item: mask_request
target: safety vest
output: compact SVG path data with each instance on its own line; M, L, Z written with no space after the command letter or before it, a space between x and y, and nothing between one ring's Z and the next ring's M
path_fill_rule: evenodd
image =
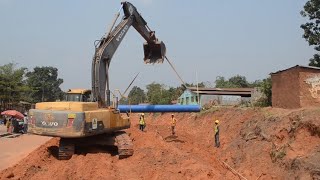
M176 124L176 119L174 118L172 118L171 122L171 126L175 126Z
M145 125L145 122L144 117L141 116L139 122L140 125Z
M219 125L215 125L214 129L215 133L215 134L219 133Z

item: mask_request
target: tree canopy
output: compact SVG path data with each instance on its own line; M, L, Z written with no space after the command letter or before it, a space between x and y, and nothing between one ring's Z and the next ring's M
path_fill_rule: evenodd
M58 77L58 69L53 67L36 67L32 70L34 71L29 72L26 74L27 80L27 85L33 88L33 92L32 92L31 96L34 102L54 101L63 98L63 93L59 86L63 83L63 79L59 78Z
M147 99L150 104L165 104L164 102L169 98L165 96L167 95L166 94L164 85L158 83L152 82L154 83L149 84L146 86L147 92ZM163 99L164 97L165 99L165 100ZM169 103L168 101L167 103Z
M27 93L31 91L31 89L25 85L25 78L24 76L27 69L23 67L19 68L16 68L16 64L12 63L11 63L0 66L0 100L2 105L5 105L9 103L13 104L18 102L22 100L26 100L26 96L23 96Z
M227 80L223 77L222 76L218 76L215 81L215 87L218 88L246 88L251 86L249 82L247 81L245 76L244 76L237 75L232 77Z
M188 87L197 87L197 86L196 82L195 84L191 83L190 84L188 83L184 84ZM205 83L204 82L200 82L199 84L198 82L198 87L205 87Z
M260 87L262 91L262 92L265 96L264 102L263 102L264 104L262 105L267 106L271 106L272 104L272 84L271 77L269 77L267 78L262 80L261 85L260 83Z
M128 95L128 99L130 100L130 104L135 104L144 103L146 99L146 96L144 90L137 86L134 86L131 90Z
M304 6L304 8L301 12L302 17L308 17L308 22L305 22L307 23L301 25L301 27L304 31L303 38L305 38L307 42L308 40L309 46L314 46L314 48L317 52L310 60L309 66L313 66L320 67L320 54L319 56L320 48L320 0L308 0Z

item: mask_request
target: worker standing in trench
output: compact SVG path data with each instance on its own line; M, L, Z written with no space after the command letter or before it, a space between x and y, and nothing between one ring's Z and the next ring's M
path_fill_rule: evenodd
M139 128L142 132L144 129L146 124L145 121L144 114L143 112L140 116L139 123Z
M175 132L176 120L173 113L172 115L171 113L171 123L172 135L175 135Z
M219 148L220 144L219 137L220 128L219 130L219 120L215 120L215 125L214 129L215 137L215 147Z

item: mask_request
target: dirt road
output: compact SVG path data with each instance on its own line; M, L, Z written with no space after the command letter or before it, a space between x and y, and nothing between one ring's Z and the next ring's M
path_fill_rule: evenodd
M0 138L0 170L2 170L11 166L17 163L21 160L28 156L29 152L30 153L40 146L52 138L32 135L21 135L21 136L14 138ZM5 126L1 126L0 128L1 132L5 132Z

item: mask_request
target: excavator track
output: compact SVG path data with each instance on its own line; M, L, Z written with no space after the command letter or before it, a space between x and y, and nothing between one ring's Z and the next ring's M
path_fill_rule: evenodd
M75 151L75 144L71 142L69 142L69 140L61 138L60 141L59 146L58 159L61 160L67 160L71 159L71 158Z
M115 142L118 149L119 160L120 159L126 158L132 156L134 151L133 148L133 144L131 139L127 133L125 132L117 132L115 138Z

